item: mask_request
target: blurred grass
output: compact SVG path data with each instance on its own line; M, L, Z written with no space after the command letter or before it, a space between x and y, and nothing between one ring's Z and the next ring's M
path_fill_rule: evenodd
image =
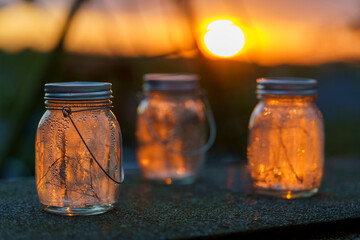
M42 72L46 65L47 55L26 51L14 55L7 55L0 52L0 77L1 81L0 100L1 104L0 111L0 170L7 160L15 156L23 162L28 169L33 169L34 143L33 137L34 135L34 126L33 121L28 121L33 118L32 113L34 109L34 102L37 97L37 93L42 91L38 83Z

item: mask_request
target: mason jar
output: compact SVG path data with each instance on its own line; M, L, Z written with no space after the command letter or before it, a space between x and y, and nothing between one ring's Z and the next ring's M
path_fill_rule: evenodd
M194 182L198 172L203 165L206 151L210 148L214 141L216 132L215 124L210 107L203 91L200 90L197 75L189 74L145 74L144 78L142 98L137 109L137 129L136 133L137 143L137 160L142 174L145 179L153 180L168 184L172 184L176 183L185 184ZM210 128L210 133L208 133L208 124Z
M317 192L320 185L323 173L324 157L324 127L322 115L315 103L317 96L317 81L313 79L297 78L262 78L257 80L257 95L260 100L252 113L249 124L248 153L248 164L254 188L257 193L290 199L294 198L311 196Z
M40 203L47 212L71 216L76 215L91 215L103 213L113 208L114 203L118 200L120 184L123 180L122 157L122 141L120 127L114 115L110 110L112 94L110 83L94 82L67 82L63 83L51 83L45 84L45 105L47 109L39 123L36 136L36 185Z

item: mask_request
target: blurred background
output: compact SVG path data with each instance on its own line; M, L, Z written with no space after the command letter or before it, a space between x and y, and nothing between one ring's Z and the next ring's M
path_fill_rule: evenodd
M207 90L218 128L217 140L210 151L213 161L230 160L246 161L247 125L252 110L257 102L255 92L255 79L259 77L283 76L310 77L319 80L319 94L318 105L324 115L326 132L326 158L360 157L360 2L356 0L290 0L141 0L0 0L0 179L34 175L34 142L37 125L44 111L43 89L44 83L66 81L94 81L109 82L113 84L115 113L122 128L125 148L125 160L134 159L135 141L134 135L137 103L136 93L141 90L142 74L160 72L182 72L200 74L202 87ZM135 167L129 163L126 167Z

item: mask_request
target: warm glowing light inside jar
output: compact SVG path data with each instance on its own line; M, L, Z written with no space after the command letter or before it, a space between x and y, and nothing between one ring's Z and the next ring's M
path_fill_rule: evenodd
M248 154L249 165L254 186L260 189L266 189L276 191L284 191L283 197L289 199L294 198L294 192L318 188L322 177L323 157L323 149L322 145L324 140L321 117L317 109L315 109L312 101L314 97L276 97L264 99L257 107L254 111L256 116L252 116L249 127L250 127Z
M201 148L205 144L206 138L206 120L204 112L204 106L201 100L197 96L193 97L186 96L179 94L174 96L170 96L165 93L153 93L149 99L140 103L138 110L137 129L136 136L138 141L137 158L142 174L145 178L160 181L166 184L172 184L177 181L194 177L203 162L204 154L186 155L182 151L196 150Z

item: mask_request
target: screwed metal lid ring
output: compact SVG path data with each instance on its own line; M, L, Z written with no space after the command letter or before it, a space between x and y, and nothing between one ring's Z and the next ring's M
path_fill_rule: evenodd
M257 88L256 92L258 96L269 95L292 96L309 96L317 94L317 80L313 79L305 78L286 77L284 78L260 78L256 80L257 84Z
M199 88L199 81L198 75L194 74L172 73L174 74L156 73L154 74L145 74L143 78L143 90L146 91L188 91L195 90Z
M97 100L104 100L112 98L112 84L103 82L61 82L57 83L49 83L45 84L45 95L44 99L47 100L80 101Z

